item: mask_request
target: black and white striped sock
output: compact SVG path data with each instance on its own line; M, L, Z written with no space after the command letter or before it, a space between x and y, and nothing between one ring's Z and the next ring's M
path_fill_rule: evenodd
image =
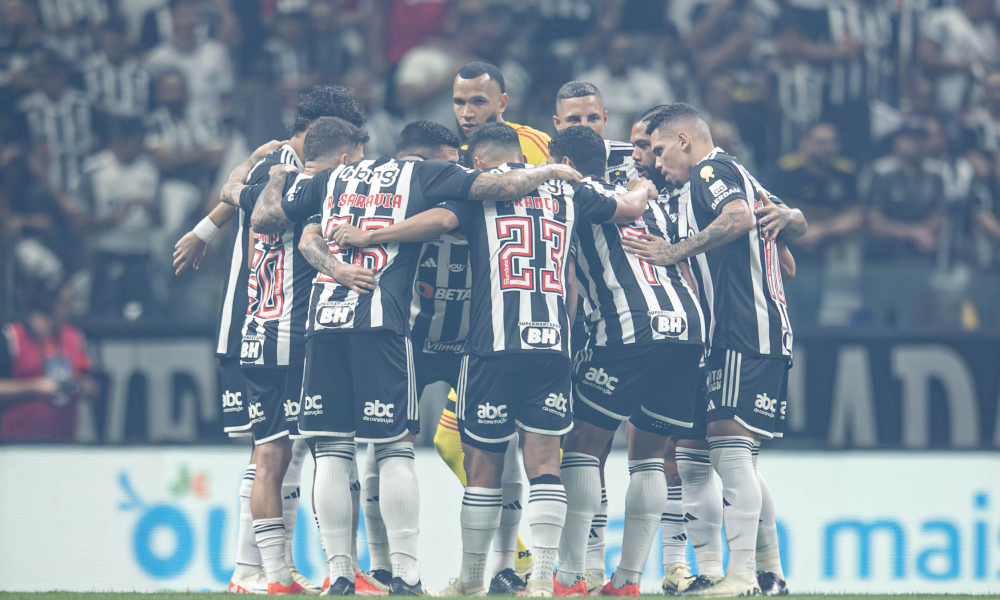
M565 522L567 507L567 496L563 485L559 477L552 475L543 475L530 480L528 507L527 512L533 545L534 563L531 579L551 585L553 570L556 562L560 540Z
M462 532L462 545L463 551L460 578L463 591L468 594L481 590L484 586L485 567L491 542L500 523L502 508L502 489L474 487L465 487L460 517Z
M670 565L686 562L686 556L687 536L683 512L682 493L682 486L667 486L667 501L660 521L663 551L663 564L665 569Z
M723 481L723 516L727 541L730 553L726 579L734 578L748 581L755 578L756 563L755 554L758 525L762 503L760 486L752 461L753 439L741 436L720 436L708 438L712 465Z
M315 453L316 468L315 487L315 502L320 524L321 537L326 554L329 576L332 583L342 576L353 580L351 555L352 509L350 487L350 476L355 454L355 443L351 441L317 442Z

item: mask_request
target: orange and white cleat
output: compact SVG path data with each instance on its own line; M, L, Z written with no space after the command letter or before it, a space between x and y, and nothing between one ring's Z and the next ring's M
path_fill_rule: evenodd
M600 591L598 595L603 596L626 597L638 597L640 594L639 589L639 585L635 583L627 583L620 588L616 588L612 585L612 581L610 579Z
M228 592L231 594L251 594L262 595L267 594L268 586L266 578L263 571L258 571L244 578L238 578L234 576L229 585Z
M321 590L321 595L325 594L325 592L329 589L330 585L330 579L328 576L324 581Z
M293 581L292 585L283 585L278 582L269 583L267 587L267 595L306 595L307 593L305 589L299 584Z
M387 596L389 593L389 587L365 571L355 571L355 595L360 596Z
M588 596L587 586L585 580L578 580L571 586L562 585L559 581L553 578L553 596L558 597L583 597Z

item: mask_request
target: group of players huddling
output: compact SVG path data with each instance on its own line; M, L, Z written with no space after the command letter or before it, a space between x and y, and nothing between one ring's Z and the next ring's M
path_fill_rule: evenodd
M652 107L633 124L629 143L603 140L607 118L598 89L584 81L565 84L556 98L555 137L502 120L507 101L501 72L478 61L461 68L454 82L454 108L461 139L440 124L419 120L403 129L396 157L364 157L364 116L349 89L318 86L302 97L290 141L265 144L232 172L221 192L222 203L176 246L177 273L201 261L208 242L228 218L238 218L218 339L225 426L230 436L252 435L254 446L243 484L233 593L376 595L634 596L658 525L663 529L664 593L711 597L787 593L780 564L772 498L756 467L760 441L781 435L792 342L781 278L794 276L794 262L781 240L805 233L803 215L772 196L731 156L713 144L708 127L696 111L683 103ZM418 396L425 386L442 380L453 387L433 441L465 488L461 512L463 558L459 576L445 591L433 592L422 583L418 567L419 497L412 445L419 428ZM629 482L620 564L606 581L603 532L608 517L603 471L614 433L627 420ZM320 589L295 571L291 551L303 460L310 450L316 460L312 499L327 564L327 579ZM366 573L357 564L356 531L363 506L371 564ZM527 477L530 552L518 535L523 502L519 444ZM720 529L724 520L729 552L728 571L723 570ZM690 540L700 575L693 577L684 557ZM495 560L487 588L486 561L492 543ZM356 459L356 442L367 442L367 458ZM721 498L714 482L713 468L724 484Z

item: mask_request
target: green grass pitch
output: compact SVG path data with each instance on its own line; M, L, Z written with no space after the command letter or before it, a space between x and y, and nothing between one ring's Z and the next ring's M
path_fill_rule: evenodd
M178 600L186 597L201 600L214 600L233 599L232 595L221 593L214 594L202 593L195 594L179 593L137 593L99 592L87 593L54 591L56 592L0 592L0 600L164 600ZM972 600L1000 599L1000 595L919 594L889 594L867 595L847 594L841 595L823 594L813 595L792 595L785 598L808 598L812 600L949 600L967 599ZM641 598L665 598L657 595L645 595ZM505 596L489 596L494 599L510 599Z

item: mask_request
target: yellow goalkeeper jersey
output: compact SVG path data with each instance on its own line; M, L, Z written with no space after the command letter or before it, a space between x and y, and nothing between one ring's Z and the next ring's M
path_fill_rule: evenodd
M543 164L547 161L549 154L549 148L550 136L543 132L535 129L528 126L516 124L508 121L506 124L516 130L518 134L522 151L526 163L535 166ZM461 150L467 150L469 146L463 145Z

